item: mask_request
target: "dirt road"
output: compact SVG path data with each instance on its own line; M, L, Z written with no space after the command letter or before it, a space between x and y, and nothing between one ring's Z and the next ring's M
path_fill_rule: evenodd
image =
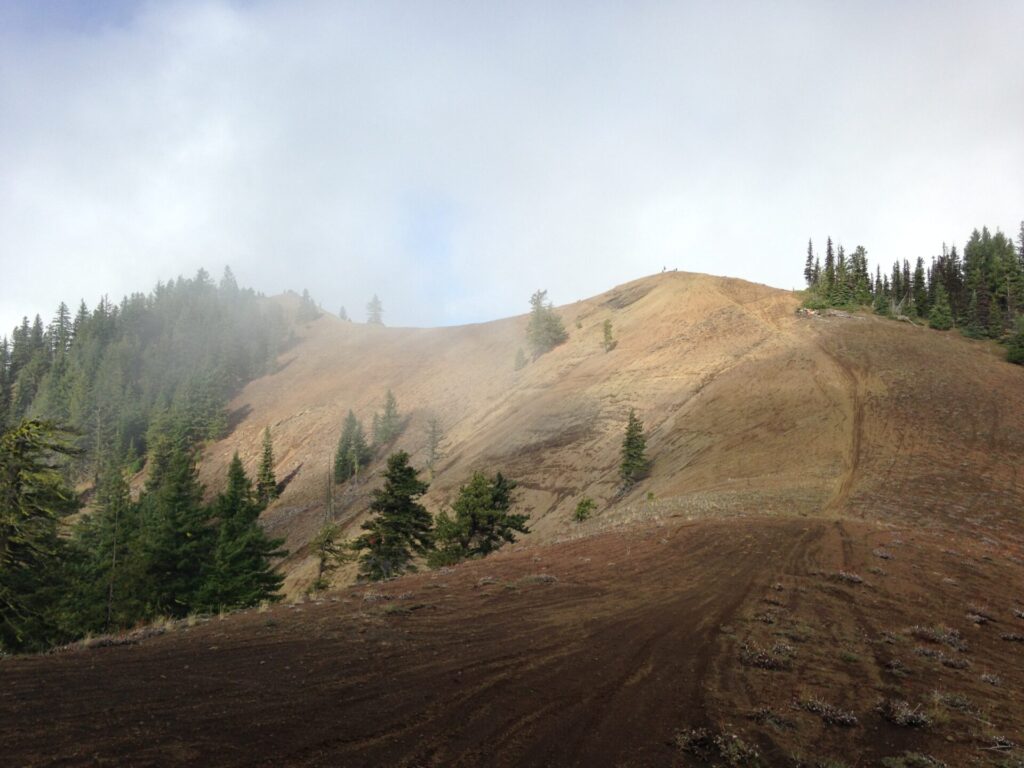
M421 574L376 588L354 590L333 602L238 615L178 630L131 647L106 648L0 663L0 720L5 759L17 765L581 765L661 765L678 758L669 743L676 728L704 722L704 685L719 626L729 623L764 571L762 554L799 548L817 527L789 521L746 527L735 523L668 525L503 555L446 573Z

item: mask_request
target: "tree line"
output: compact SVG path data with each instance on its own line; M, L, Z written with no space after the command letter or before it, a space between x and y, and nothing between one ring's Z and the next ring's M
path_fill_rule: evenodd
M68 470L95 481L101 467L115 456L139 469L157 438L168 435L190 447L223 436L227 429L226 403L243 384L269 371L288 339L288 328L279 307L262 299L252 290L239 288L229 267L217 285L202 268L192 279L181 278L160 284L149 294L134 293L116 304L103 297L91 311L82 300L74 316L63 302L47 326L38 314L31 323L26 316L10 338L0 339L0 428L27 418L52 421L70 428L77 451Z
M0 432L0 651L41 649L91 633L112 632L155 619L250 606L275 598L284 579L271 567L273 559L283 556L282 540L269 538L257 523L260 512L276 492L262 486L274 475L265 465L274 459L264 451L258 486L248 478L237 453L229 465L225 490L204 504L204 490L198 480L193 452L180 441L164 436L155 447L144 489L133 501L122 463L111 460L102 466L91 511L69 526L67 516L79 509L79 501L63 475L61 463L78 454L73 434L49 422L27 419Z
M871 275L865 248L859 245L849 256L828 237L823 261L809 240L804 265L804 276L809 292L805 305L812 308L870 306L880 315L923 321L939 331L956 327L968 337L997 339L1007 344L1010 362L1024 363L1024 225L1022 221L1017 243L1000 231L992 234L988 228L975 229L960 252L956 246L945 247L927 263L919 256L913 265L906 259L895 262L889 272L883 273L879 265Z

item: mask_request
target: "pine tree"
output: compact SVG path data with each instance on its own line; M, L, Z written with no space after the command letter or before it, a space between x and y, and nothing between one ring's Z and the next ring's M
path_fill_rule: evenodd
M530 298L531 311L527 327L527 339L535 359L567 340L568 336L561 319L547 300L545 290L538 290Z
M928 317L930 327L937 330L949 330L953 324L953 320L952 313L945 288L940 284L936 285L935 300Z
M318 564L317 576L310 586L308 591L313 593L325 590L330 586L329 576L340 567L343 563L351 561L353 557L351 546L342 540L341 526L336 523L330 522L324 525L311 542L313 551L317 558Z
M278 497L277 483L274 471L274 460L272 438L270 427L268 426L264 430L261 460L257 477L257 486L256 495L260 506L265 508L272 501Z
M514 368L517 372L523 368L527 365L527 359L524 352L522 348L518 348L515 359Z
M804 271L805 282L809 288L814 286L816 281L815 260L813 249L813 244L811 239L808 240L807 254L805 262Z
M603 326L603 347L606 353L612 351L617 345L617 340L613 339L612 330L612 323L611 319L605 319Z
M929 308L923 258L918 256L913 275L912 290L914 306L919 317L927 317Z
M340 320L346 321L350 321L346 311L345 307L341 305L338 316Z
M77 508L77 499L62 477L58 461L74 455L75 451L70 445L70 435L52 423L36 420L26 420L0 433L0 650L38 649L58 641L62 635L50 610L57 584L58 564L63 545L57 534L58 519Z
M353 542L353 548L359 552L359 573L361 578L371 580L388 579L415 568L412 561L414 555L424 555L433 548L432 522L430 514L416 500L427 491L429 485L419 479L416 471L409 463L409 455L402 450L389 456L383 487L372 492L370 511L376 515L361 526L365 532Z
M357 478L361 468L368 464L372 457L372 452L366 441L362 425L350 409L344 422L334 459L334 479L336 483L342 483L351 478Z
M578 503L574 511L573 518L577 523L581 523L590 518L596 507L596 503L592 498L584 496Z
M209 574L215 537L210 524L210 510L202 503L203 489L199 483L194 462L186 450L179 445L172 447L166 468L155 488L140 499L141 510L145 523L143 546L145 560L146 602L150 615L182 617L199 607L202 589Z
M104 591L103 631L126 626L143 614L143 607L135 597L135 590L141 567L138 556L139 522L137 512L130 498L129 487L118 460L112 459L104 466L96 492L96 509L89 521L93 540L89 548L92 564L90 576L94 585Z
M824 266L824 289L827 296L831 296L834 289L836 276L835 263L835 256L831 236L827 240L826 254Z
M1007 360L1012 363L1017 364L1024 365L1024 316L1020 316L1017 320L1016 332L1011 337L1008 343Z
M303 289L298 310L296 316L296 321L300 323L306 323L317 319L321 314L321 310L309 293L308 289Z
M443 437L443 432L439 421L436 416L430 418L427 424L426 431L426 448L427 456L426 467L428 471L430 480L433 480L437 461L443 456L440 450L440 444Z
M375 415L373 426L373 443L375 447L382 447L387 445L400 435L402 425L396 398L389 388L386 393L383 411L379 416Z
M375 293L367 306L367 323L374 325L383 325L382 315L383 313L382 305L381 301Z
M620 476L625 487L629 487L642 477L648 466L648 462L646 458L646 441L643 424L637 417L634 409L630 409L621 452Z
M227 488L216 498L212 513L217 522L217 540L214 547L212 569L205 581L199 601L202 606L208 609L247 607L256 605L263 600L279 600L281 595L276 594L284 578L273 570L270 560L287 554L280 549L284 539L269 539L257 522L263 506L258 501L250 480L246 475L239 456L236 452L228 468Z
M481 472L475 472L468 483L460 487L458 497L452 505L452 516L443 510L437 517L435 538L438 550L431 553L429 562L435 566L449 564L468 558L483 557L498 549L504 542L515 542L515 532L528 533L527 515L510 513L516 483L504 477L500 472L490 479Z

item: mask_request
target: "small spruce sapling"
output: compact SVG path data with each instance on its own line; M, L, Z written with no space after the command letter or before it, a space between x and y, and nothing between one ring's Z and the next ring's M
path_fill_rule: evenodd
M583 497L578 503L575 509L573 518L577 523L581 523L590 518L596 507L595 501L589 497Z

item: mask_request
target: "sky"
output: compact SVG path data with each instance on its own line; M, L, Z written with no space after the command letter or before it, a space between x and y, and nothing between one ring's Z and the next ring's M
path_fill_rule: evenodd
M783 288L800 287L807 239L865 246L873 264L932 256L984 225L1016 235L1024 215L1024 2L887 2L455 2L308 0L192 1L0 0L0 336L27 314L51 318L58 304L120 297L203 267L217 278L228 264L240 283L267 294L307 289L325 309L363 319L371 295L381 296L388 325L436 326L487 320L526 312L531 292L543 287L556 304L572 302L664 268L730 275Z

